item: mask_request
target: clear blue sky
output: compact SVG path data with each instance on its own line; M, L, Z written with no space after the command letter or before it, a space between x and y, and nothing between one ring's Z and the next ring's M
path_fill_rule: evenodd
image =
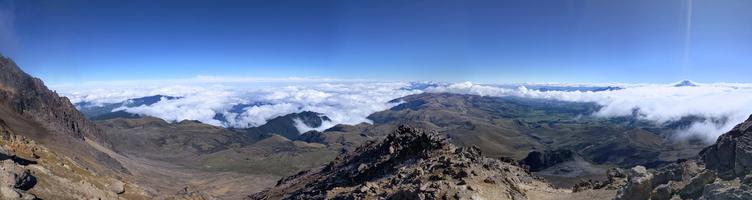
M197 75L279 77L298 76L395 80L467 81L491 83L526 82L670 82L687 79L703 82L749 82L752 67L752 0L693 0L691 19L687 17L689 0L566 0L462 1L452 0L408 1L374 0L312 1L308 0L290 1L96 1L32 0L14 1L0 0L0 51L13 59L27 71L51 83L63 83L98 80L163 79L192 77Z

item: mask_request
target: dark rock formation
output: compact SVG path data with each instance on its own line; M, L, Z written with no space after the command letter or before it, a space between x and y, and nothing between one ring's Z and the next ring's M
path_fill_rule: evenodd
M540 171L557 164L569 161L574 161L576 153L570 150L548 150L543 152L533 151L528 154L527 157L520 161L520 163L529 166L529 169L534 172Z
M35 199L36 197L32 194L26 191L30 189L36 185L36 177L34 177L26 167L13 162L12 160L5 160L0 162L0 196L3 196L0 199Z

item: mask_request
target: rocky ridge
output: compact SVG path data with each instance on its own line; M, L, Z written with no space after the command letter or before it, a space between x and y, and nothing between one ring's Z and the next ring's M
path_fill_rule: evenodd
M381 142L370 141L350 153L342 155L322 168L303 172L280 180L275 187L249 196L248 199L453 199L535 199L544 195L540 193L554 194L558 193L567 195L572 193L555 189L550 185L531 175L529 171L510 159L503 160L484 157L476 147L457 148L436 132L429 132L405 126L401 126Z
M147 199L148 194L139 186L134 184L130 172L118 161L105 152L96 149L95 145L111 147L103 132L76 110L69 100L48 89L41 80L23 72L14 62L7 58L0 57L0 162L0 190L4 199L89 199L93 198L106 199Z
M14 62L9 59L0 57L0 77L0 104L4 104L16 112L43 124L45 128L83 140L85 137L106 144L108 143L99 129L86 119L67 98L59 95L55 92L49 90L40 79L32 77L21 70Z

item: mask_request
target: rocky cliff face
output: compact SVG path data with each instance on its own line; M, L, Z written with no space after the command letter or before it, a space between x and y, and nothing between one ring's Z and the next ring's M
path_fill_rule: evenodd
M705 164L706 168L716 171L721 178L726 179L732 179L745 176L752 172L752 117L743 123L738 125L729 132L720 136L715 144L703 150L700 154L702 160Z
M1 199L33 199L37 197L44 199L90 199L95 197L100 199L141 198L148 196L143 189L132 183L130 172L118 161L105 152L96 148L102 145L111 146L102 132L80 114L67 98L60 96L46 87L41 80L26 74L7 58L0 57L0 191Z
M96 140L101 143L107 143L100 131L80 113L76 109L67 98L60 96L46 87L40 79L32 77L24 72L12 61L6 58L0 57L0 90L0 104L4 105L16 112L30 118L52 130L57 130L52 133L60 133L81 139L85 137Z

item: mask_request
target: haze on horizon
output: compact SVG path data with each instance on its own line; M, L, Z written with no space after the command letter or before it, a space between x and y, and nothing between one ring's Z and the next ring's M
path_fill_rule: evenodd
M27 71L53 85L98 81L191 79L199 76L283 79L287 77L306 77L336 79L362 79L384 81L428 81L498 83L541 82L593 82L668 83L684 80L703 82L748 82L747 74L752 73L752 25L746 21L752 17L752 2L740 0L598 1L374 1L228 1L213 3L202 1L94 1L26 1L0 0L0 53L13 59Z

